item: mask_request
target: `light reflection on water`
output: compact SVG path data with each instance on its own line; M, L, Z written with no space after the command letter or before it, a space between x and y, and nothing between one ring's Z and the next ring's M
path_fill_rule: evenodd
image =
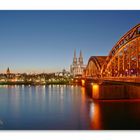
M67 130L75 129L73 130L82 129L89 129L88 106L88 98L87 98L85 93L85 89L82 88L78 86L55 85L43 86L25 86L21 85L23 86L0 86L0 118L4 122L3 125L0 125L0 129L51 129L49 130L55 129Z
M100 112L101 113L100 111L99 104L97 103L91 103L90 106L90 110L91 124L91 129L99 130L102 129L101 126L101 121L102 123L101 116Z
M91 129L96 130L105 129L109 130L116 129L140 129L140 100L118 101L94 101L88 97L86 91L84 87L76 86L51 85L47 86L21 86L0 86L0 129L39 129L44 130L42 129L51 130L83 130L81 129L87 130Z

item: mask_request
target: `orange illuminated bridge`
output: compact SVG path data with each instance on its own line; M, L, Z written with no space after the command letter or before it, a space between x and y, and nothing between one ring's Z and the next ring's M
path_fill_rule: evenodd
M140 93L139 95L140 88L139 83L140 85L140 24L138 24L121 37L119 40L113 47L109 53L108 56L92 56L90 57L87 65L85 70L84 70L81 82L82 86L86 87L86 89L90 90L90 95L95 99L123 99L140 98Z
M83 74L83 77L88 78L100 78L108 80L112 80L134 82L140 82L140 24L138 24L130 30L124 35L119 39L119 40L113 47L109 53L108 56L93 56L89 58L88 65L87 63L86 69Z

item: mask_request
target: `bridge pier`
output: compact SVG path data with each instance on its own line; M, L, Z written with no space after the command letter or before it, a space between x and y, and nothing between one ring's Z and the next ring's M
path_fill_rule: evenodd
M85 87L86 89L87 94L94 99L99 100L111 100L118 99L116 100L125 99L140 99L140 86L138 84L126 83L122 83L116 82L116 83L109 81L111 82L105 82L99 83L101 82L94 80L96 81L92 80L86 80L81 82L81 85Z

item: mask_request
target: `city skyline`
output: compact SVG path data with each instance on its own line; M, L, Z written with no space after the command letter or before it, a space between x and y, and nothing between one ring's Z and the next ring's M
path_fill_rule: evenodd
M8 66L12 72L51 72L60 71L64 68L68 70L72 62L75 48L78 56L79 56L80 50L82 51L85 65L90 57L94 55L97 56L108 55L110 51L115 44L120 38L125 33L134 26L139 23L139 19L140 11L0 11L0 32L0 44L1 48L0 59L1 60L0 67L0 72L5 72Z

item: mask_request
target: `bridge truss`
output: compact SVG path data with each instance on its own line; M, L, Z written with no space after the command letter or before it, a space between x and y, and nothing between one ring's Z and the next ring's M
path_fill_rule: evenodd
M110 52L108 56L103 58L103 61L99 61L101 58L101 56L92 56L89 60L86 70L85 75L88 76L101 77L105 78L130 77L139 77L140 75L140 24L137 25L126 33L115 45Z
M139 24L126 33L116 44L112 49L109 54L102 68L101 69L101 73L102 77L117 77L134 76L139 76L140 74L140 24Z

